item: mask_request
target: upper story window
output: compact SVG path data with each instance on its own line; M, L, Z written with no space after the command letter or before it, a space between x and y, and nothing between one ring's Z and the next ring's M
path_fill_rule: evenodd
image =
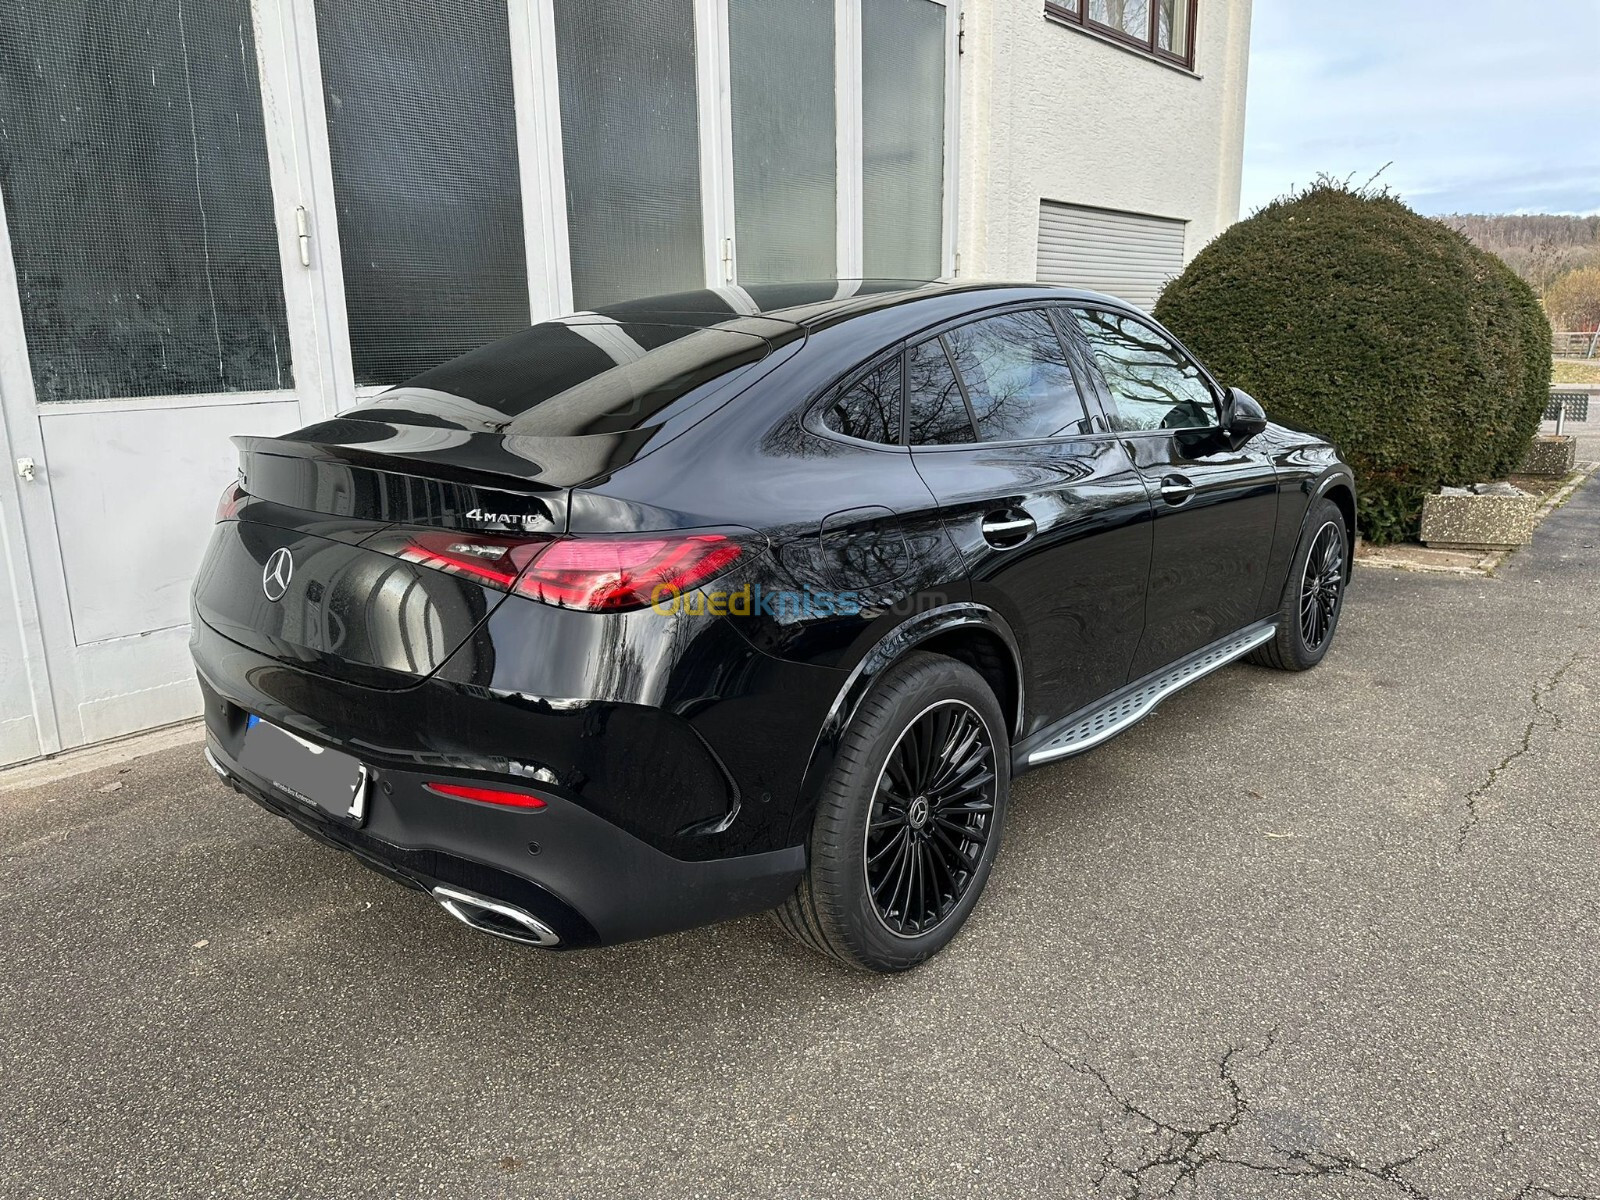
M1187 69L1194 68L1193 35L1198 0L1046 0L1046 13L1054 18L1077 25Z

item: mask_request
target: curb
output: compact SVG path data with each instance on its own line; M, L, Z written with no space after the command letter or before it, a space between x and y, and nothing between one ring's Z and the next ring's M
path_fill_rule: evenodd
M1373 550L1356 559L1356 565L1383 569L1478 577L1491 576L1519 546L1482 553L1474 564L1419 562L1411 558L1389 557L1387 550ZM1536 537L1538 527L1548 516L1600 470L1600 462L1587 461L1577 463L1573 477L1558 490L1550 495L1534 514L1533 520ZM1455 554L1474 553L1469 551L1440 551Z
M204 740L205 730L203 719L195 718L180 723L64 751L0 768L0 794L28 789L108 767L114 766L180 745L197 744Z

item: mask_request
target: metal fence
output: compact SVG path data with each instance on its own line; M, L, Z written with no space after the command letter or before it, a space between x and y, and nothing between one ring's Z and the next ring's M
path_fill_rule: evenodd
M1558 331L1553 333L1553 354L1557 357L1593 358L1600 357L1600 330L1593 331Z
M1589 418L1590 401L1593 395L1589 390L1553 389L1543 419L1547 421L1555 421L1564 410L1565 420L1570 421L1587 422Z

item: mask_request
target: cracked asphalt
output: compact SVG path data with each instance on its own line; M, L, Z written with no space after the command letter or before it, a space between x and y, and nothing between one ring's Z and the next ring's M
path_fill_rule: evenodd
M973 1196L1559 1198L1600 1193L1600 486L1593 480L1491 579L1360 569L1327 662L1298 677L1237 665L1200 682L1105 748L1020 780L998 870L968 929L941 958L904 977L846 974L790 944L764 918L583 955L539 954L473 934L415 895L322 848L218 786L191 745L0 797L0 1195L11 1197Z

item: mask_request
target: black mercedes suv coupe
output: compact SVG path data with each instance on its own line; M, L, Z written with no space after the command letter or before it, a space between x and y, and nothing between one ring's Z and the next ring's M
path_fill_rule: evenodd
M439 366L334 418L278 438L236 438L241 457L194 587L193 653L206 702L207 759L226 783L310 834L431 895L453 916L487 933L543 947L616 943L771 909L796 939L847 964L886 972L911 967L945 946L976 905L999 849L1010 784L1017 773L1088 750L1151 712L1167 695L1236 658L1301 671L1325 656L1339 619L1354 539L1354 476L1326 441L1270 424L1253 398L1221 384L1149 316L1106 296L1035 285L835 281L703 291L635 301L540 324Z

